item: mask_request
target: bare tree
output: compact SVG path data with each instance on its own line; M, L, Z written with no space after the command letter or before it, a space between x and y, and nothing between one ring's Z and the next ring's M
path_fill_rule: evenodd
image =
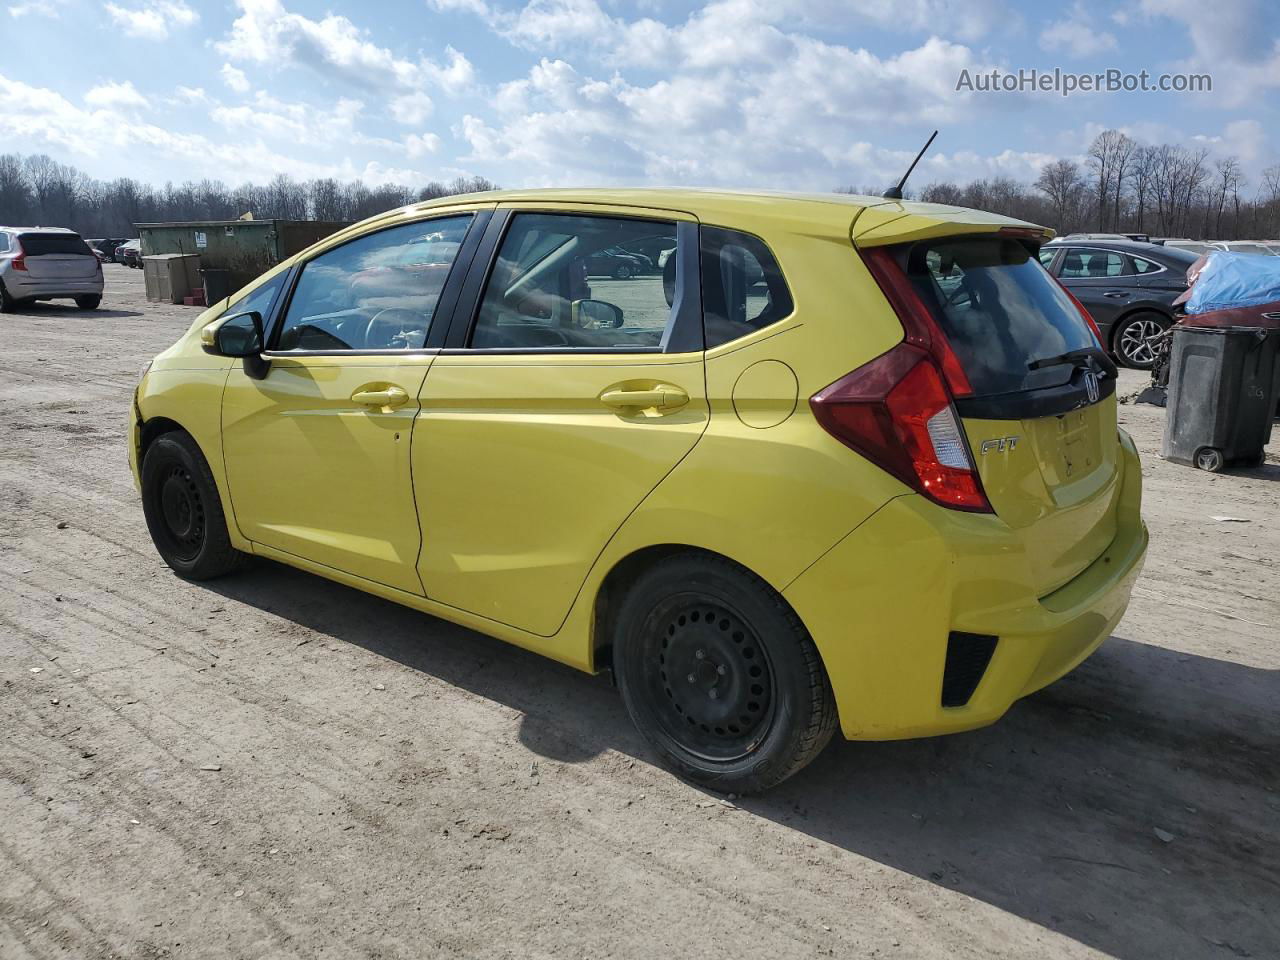
M1063 158L1044 165L1034 186L1048 197L1054 213L1054 223L1061 232L1068 232L1076 226L1076 220L1081 196L1084 189L1084 181L1077 162Z

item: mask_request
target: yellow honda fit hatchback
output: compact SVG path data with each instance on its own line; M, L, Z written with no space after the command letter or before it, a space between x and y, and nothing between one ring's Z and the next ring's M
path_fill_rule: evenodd
M839 729L851 740L913 737L977 728L1082 662L1121 619L1146 550L1137 453L1116 422L1115 369L1084 311L1041 267L1035 253L1050 231L973 210L869 198L662 190L556 190L468 195L392 211L330 236L201 314L184 337L153 361L137 387L129 449L151 537L177 574L197 581L234 571L249 553L281 561L526 647L586 671L611 670L631 717L663 760L689 779L735 793L768 788L804 767Z

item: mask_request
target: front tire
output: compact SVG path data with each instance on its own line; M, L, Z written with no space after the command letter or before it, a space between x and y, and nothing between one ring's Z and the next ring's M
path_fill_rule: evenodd
M242 566L247 557L231 545L217 488L208 464L195 441L185 433L175 431L162 435L152 442L144 456L141 472L143 510L152 539L163 560L181 577L196 581L212 579L232 572Z
M101 295L88 295L84 296L78 296L74 298L76 304L79 309L86 310L95 310L100 306L102 298Z
M785 780L813 760L829 742L837 723L834 695L817 650L797 616L771 587L729 560L694 550L665 559L641 574L622 601L613 628L615 675L630 717L668 766L689 780L720 791L741 794L763 791Z
M1148 312L1135 314L1122 320L1114 332L1113 339L1115 355L1124 365L1134 369L1151 370L1156 358L1154 342L1169 326L1169 322L1159 314Z
M622 263L615 268L613 275L615 279L622 280L628 279L634 274L630 264Z

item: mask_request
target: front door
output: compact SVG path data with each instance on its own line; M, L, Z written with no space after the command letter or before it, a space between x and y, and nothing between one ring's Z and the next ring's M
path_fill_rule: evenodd
M238 366L231 371L224 394L222 424L228 485L238 528L251 541L382 584L418 594L423 592L415 567L421 541L410 473L410 446L419 393L435 352L424 349L437 304L474 215L458 214L388 228L325 251L303 265L264 355L271 363L265 377L257 380Z
M514 210L470 322L459 341L436 358L423 387L413 449L413 473L424 533L419 572L429 598L544 637L554 634L563 622L593 562L627 517L693 447L707 425L697 267L696 226L687 215L642 211L585 213L547 210ZM600 277L587 264L606 247L657 237L675 250L663 275Z

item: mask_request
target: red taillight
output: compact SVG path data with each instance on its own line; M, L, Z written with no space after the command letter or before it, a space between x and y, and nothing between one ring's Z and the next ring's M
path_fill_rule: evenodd
M28 270L25 260L25 253L20 244L16 247L17 253L10 262L10 265L13 270L24 271Z
M903 325L906 342L920 347L929 353L942 373L953 396L967 396L972 394L972 389L961 363L927 307L912 287L908 277L900 267L889 249L876 247L861 252L863 260Z
M886 353L850 373L813 396L809 402L815 417L827 432L924 495L945 507L976 512L992 512L972 462L963 429L947 388L932 355L922 347L903 342Z
M1056 276L1055 280L1080 313L1093 333L1099 347L1104 350L1106 349L1101 332L1087 309Z

